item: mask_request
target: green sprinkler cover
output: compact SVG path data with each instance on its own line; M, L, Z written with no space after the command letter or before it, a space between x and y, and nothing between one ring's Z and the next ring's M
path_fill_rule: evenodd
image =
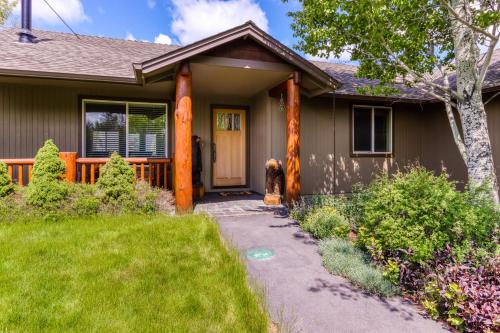
M272 258L274 256L274 252L270 249L266 248L254 248L249 250L248 250L246 255L247 259L252 260L264 260Z

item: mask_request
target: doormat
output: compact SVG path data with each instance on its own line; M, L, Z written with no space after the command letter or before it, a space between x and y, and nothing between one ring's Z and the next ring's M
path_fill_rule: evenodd
M229 191L227 192L219 192L219 196L220 195L224 197L239 196L251 195L252 193L248 191L240 191L232 192L234 191Z

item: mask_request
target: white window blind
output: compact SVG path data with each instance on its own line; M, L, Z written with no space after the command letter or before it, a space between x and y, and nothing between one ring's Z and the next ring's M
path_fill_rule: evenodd
M84 101L84 124L85 130L84 137L85 157L108 157L112 152L116 152L125 157L167 157L167 111L166 104L144 104L125 102Z
M125 157L126 151L126 143L125 139L126 133L126 105L117 104L87 103L85 110L86 146L86 157L108 157L111 153L116 152Z
M166 157L166 111L165 106L160 106L138 105L130 104L128 112L129 136L129 157Z

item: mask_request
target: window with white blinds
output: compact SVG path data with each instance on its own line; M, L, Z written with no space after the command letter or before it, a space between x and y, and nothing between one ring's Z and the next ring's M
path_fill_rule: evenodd
M128 111L128 151L130 157L166 157L166 111L165 106L160 106L138 105L130 104Z
M167 105L155 103L110 102L88 100L83 102L84 118L84 137L85 157L107 157L115 151L125 157L155 157L159 158L167 156Z

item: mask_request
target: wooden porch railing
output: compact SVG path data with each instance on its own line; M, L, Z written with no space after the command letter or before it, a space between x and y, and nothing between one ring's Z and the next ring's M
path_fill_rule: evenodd
M26 175L29 183L31 178L34 159L26 158L28 159L0 159L0 162L3 162L7 164L7 170L9 178L17 183L18 185L23 186L28 183L24 180Z
M173 188L169 182L169 172L172 168L172 159L168 158L124 158L131 166L137 179L148 182L150 186L161 187L167 189ZM71 182L77 182L94 184L98 178L101 168L110 158L76 158L76 153L66 153L60 152L61 159L66 163L66 174L62 177ZM0 159L0 161L7 164L8 175L13 182L21 186L27 185L31 181L34 158L27 158L25 159Z
M171 159L167 158L124 158L131 166L137 179L148 182L150 186L169 188L168 176L171 165ZM87 183L94 184L99 175L101 167L110 159L107 158L79 158L76 160L77 168L77 172L80 177L79 179L82 184Z

